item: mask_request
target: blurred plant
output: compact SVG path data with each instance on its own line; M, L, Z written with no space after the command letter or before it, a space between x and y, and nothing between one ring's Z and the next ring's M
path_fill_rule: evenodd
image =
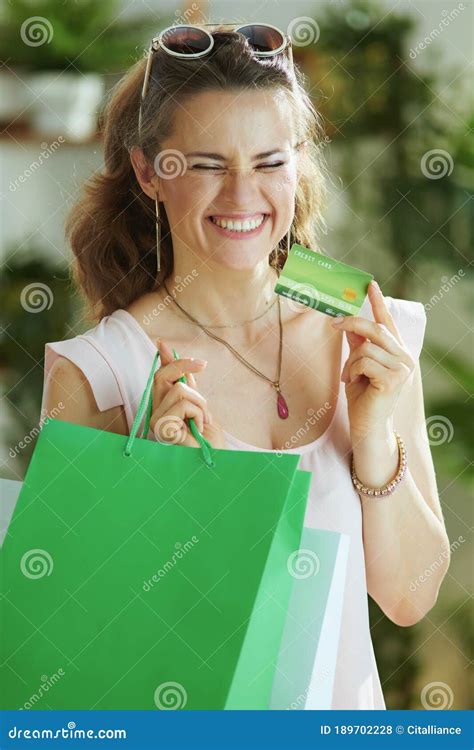
M432 344L424 349L431 362L442 362L442 368L452 383L457 385L454 395L440 398L433 398L427 401L425 409L427 415L441 415L451 423L453 430L453 440L440 442L437 450L433 447L433 456L437 470L467 485L471 485L474 475L474 465L472 461L474 412L472 398L474 391L474 369L469 363L452 353L446 354L445 349Z
M474 139L466 137L474 122L473 106L465 122L466 111L455 113L439 93L442 86L439 73L433 67L425 74L409 58L409 39L416 26L415 14L390 13L376 0L354 0L348 7L329 5L322 11L318 8L314 14L320 31L317 43L295 48L295 57L311 80L318 83L311 89L314 102L324 119L328 136L336 143L341 156L340 173L351 209L361 220L361 226L383 231L383 242L393 261L393 273L389 274L387 295L409 299L414 267L437 259L446 268L465 267L471 257L470 244L474 226L474 214L472 210L474 150ZM462 80L449 86L449 96L466 110L466 99L461 93ZM387 275L386 255L380 253L370 269L382 278ZM350 224L342 237L343 247L354 246L354 226ZM360 186L370 183L370 200ZM378 145L369 150L375 138ZM455 97L456 84L460 95Z
M68 324L72 324L74 313L78 306L77 298L73 292L67 268L59 267L47 259L46 253L36 248L30 248L27 253L15 253L11 250L6 260L0 285L4 317L6 321L0 341L0 362L2 377L2 385L5 390L5 405L9 408L13 425L11 433L5 436L8 447L16 444L39 422L43 382L43 363L45 342L61 340L71 335ZM33 447L32 443L14 459L24 469L28 463ZM21 474L15 465L16 474Z
M369 597L369 615L371 626L371 631L385 702L388 709L407 710L412 709L416 700L416 693L415 680L420 670L421 663L416 648L419 638L417 626L406 628L398 626L386 617L374 600Z
M0 18L0 58L10 67L28 68L35 71L48 70L61 70L68 68L72 71L110 73L118 72L134 63L146 46L150 35L150 17L122 19L123 9L118 0L22 0L15 0L3 7L3 12Z

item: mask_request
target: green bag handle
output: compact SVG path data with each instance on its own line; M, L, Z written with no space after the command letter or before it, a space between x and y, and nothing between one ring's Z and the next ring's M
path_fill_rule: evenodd
M138 408L123 454L130 457L132 448L145 412L145 417L141 433L139 438L146 438L148 434L152 409L152 388L156 366L159 355L159 349L154 356L150 373L143 393ZM189 418L189 426L192 434L200 445L206 465L211 469L215 466L212 453L213 447L199 431L195 424L194 417ZM179 382L186 382L186 378L184 375L179 378ZM179 357L175 349L173 349L174 358L178 359Z

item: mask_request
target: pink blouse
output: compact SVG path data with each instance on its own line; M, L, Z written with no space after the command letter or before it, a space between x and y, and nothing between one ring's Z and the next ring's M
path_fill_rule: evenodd
M313 477L305 517L306 526L342 532L350 536L349 560L334 688L333 709L386 709L371 639L362 530L362 515L360 499L353 486L350 475L350 436L344 383L340 382L338 398L329 426L319 438L305 445L284 451L301 454L299 468L311 472ZM99 409L103 411L122 404L130 430L151 366L156 346L133 316L123 309L118 309L86 332L71 339L45 344L44 386L47 381L54 359L60 355L69 359L80 368L90 384ZM422 303L385 297L397 327L412 357L418 360L422 347L426 323L426 314ZM224 431L228 448L238 450L263 450L243 441ZM359 315L373 320L372 310L367 297ZM342 366L349 355L347 339L343 336ZM41 415L44 415L44 387ZM154 434L150 431L148 437L155 440Z

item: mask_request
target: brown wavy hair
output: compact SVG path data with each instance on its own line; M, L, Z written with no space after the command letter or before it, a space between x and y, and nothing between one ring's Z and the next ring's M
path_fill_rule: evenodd
M104 147L104 167L86 182L80 199L71 210L66 222L66 236L74 253L73 277L86 301L88 319L97 321L119 308L124 308L145 293L157 290L173 269L173 250L170 230L165 211L161 211L162 221L161 270L157 276L154 202L141 191L131 164L130 151L138 145L151 165L163 141L171 135L175 111L187 96L210 90L238 90L283 89L292 109L298 140L304 142L295 200L295 213L291 231L291 241L315 248L319 231L327 232L322 212L327 190L326 182L327 168L323 155L324 131L320 117L305 89L305 78L296 65L293 72L285 54L262 60L254 57L246 39L236 32L220 31L214 34L215 46L209 55L196 61L172 57L160 49L154 53L148 90L142 110L142 128L138 133L138 112L146 62L145 58L136 63L117 84L109 96L101 117ZM269 255L269 264L280 271L286 259L286 235Z

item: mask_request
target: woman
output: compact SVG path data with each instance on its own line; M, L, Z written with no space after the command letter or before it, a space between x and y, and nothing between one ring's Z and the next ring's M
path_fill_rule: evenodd
M346 532L351 538L349 569L334 691L333 709L385 708L370 637L367 591L392 621L401 626L415 625L432 607L449 564L449 545L439 501L425 425L419 358L427 319L421 303L388 298L372 283L360 315L337 319L291 302L273 291L292 240L316 249L315 227L323 226L324 166L320 153L322 132L299 73L292 65L288 38L260 26L210 32L188 27L165 32L146 61L138 63L123 79L109 100L104 119L105 169L87 184L84 196L72 212L68 229L75 260L76 277L98 322L82 336L46 345L43 414L54 412L61 419L127 435L157 346L161 356L154 384L150 438L197 446L185 420L193 416L199 429L215 447L267 451L287 450L301 454L299 467L313 473L305 525ZM435 559L445 561L422 587L409 586ZM389 494L375 497L368 492L385 486L396 476ZM406 445L408 465L404 464L395 429ZM172 346L180 355L174 362ZM176 382L184 373L188 382Z

